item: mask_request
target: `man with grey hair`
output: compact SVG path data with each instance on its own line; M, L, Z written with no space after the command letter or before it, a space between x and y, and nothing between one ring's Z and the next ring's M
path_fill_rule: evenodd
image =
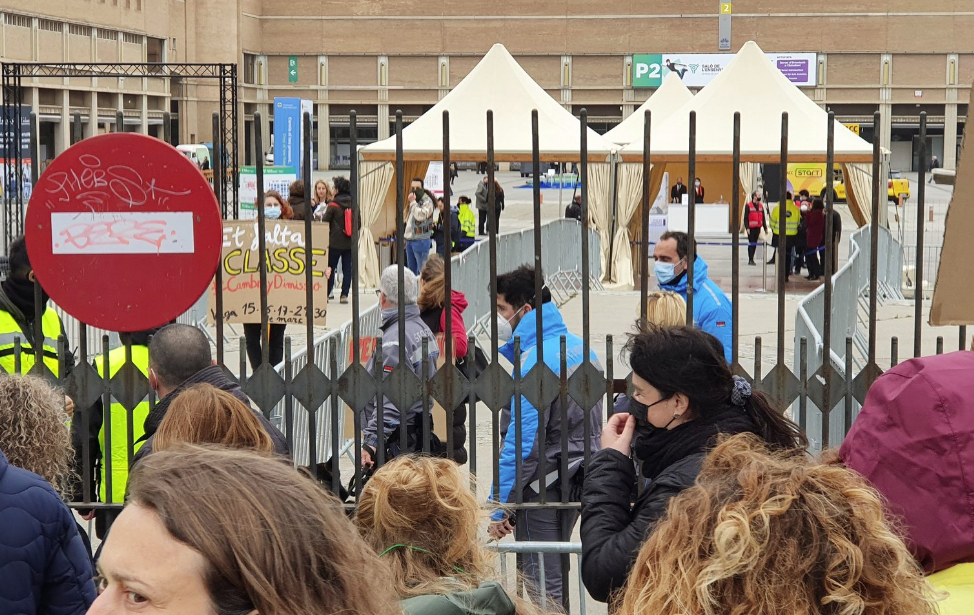
M408 269L404 269L403 298L404 321L399 322L399 275L397 265L391 265L383 271L380 278L379 302L382 313L382 348L376 350L366 367L370 374L375 374L375 361L382 360L382 376L392 372L400 362L401 349L408 368L422 381L435 375L439 352L436 338L421 318L417 302L419 291L419 279ZM388 397L383 397L381 418L373 398L363 411L363 440L362 461L363 467L373 467L377 446L383 446L387 460L398 455L423 450L424 440L421 397L407 408L398 408ZM436 454L439 443L432 431L432 416L430 422L430 452ZM401 449L400 433L403 428L406 432L407 448ZM424 369L423 339L427 340L428 356ZM405 332L405 346L400 348L400 329Z

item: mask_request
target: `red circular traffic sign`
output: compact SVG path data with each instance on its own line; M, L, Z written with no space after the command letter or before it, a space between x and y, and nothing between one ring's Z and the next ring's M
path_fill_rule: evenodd
M157 139L137 134L113 133L83 140L56 157L33 189L25 220L26 247L37 279L56 304L83 323L112 331L133 332L166 324L188 310L206 291L220 261L223 224L214 192L198 168L173 147Z

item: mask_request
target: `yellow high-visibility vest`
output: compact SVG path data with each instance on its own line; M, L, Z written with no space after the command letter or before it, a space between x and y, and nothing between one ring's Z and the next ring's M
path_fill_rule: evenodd
M108 469L107 458L111 456L111 476L112 480L111 503L120 504L124 502L129 471L128 440L128 412L120 403L112 401L107 421L104 416L98 436L99 446L102 452L101 476L99 493L101 502L109 502L106 481ZM145 444L139 441L144 434L144 424L149 412L149 403L147 399L137 405L132 411L133 455ZM149 356L147 346L133 345L131 349L132 363L148 378ZM125 346L113 349L108 355L110 379L126 364L126 351ZM95 359L95 367L101 377L105 378L102 356ZM110 420L111 451L107 451L105 443L106 427Z
M0 367L8 374L18 373L27 374L35 363L35 349L12 315L6 311L0 310ZM57 312L48 306L42 316L42 360L55 377L59 377L58 352L58 339L61 335L63 330L61 321ZM18 338L20 343L19 370L17 370L17 356L15 356L15 343Z
M787 236L797 236L801 219L801 212L792 200L786 200L786 213L787 217L785 229ZM772 233L780 235L779 227L780 205L775 207L771 213L770 220L770 226Z

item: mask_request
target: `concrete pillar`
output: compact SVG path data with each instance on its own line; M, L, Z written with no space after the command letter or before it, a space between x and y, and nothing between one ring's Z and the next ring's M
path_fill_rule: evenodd
M390 126L391 118L388 104L379 104L377 109L378 135L378 139L382 140L390 137Z
M331 154L330 147L330 116L329 105L326 103L318 103L317 108L318 138L318 143L317 141L319 170L326 170L330 169L330 158Z
M88 94L89 102L89 120L85 128L85 137L87 138L99 135L98 124L98 97L96 92L94 90Z
M958 111L956 102L946 103L944 137L944 146L943 167L946 169L956 169L957 159L957 135ZM957 90L952 89L947 91L948 97L956 99Z
M148 96L145 94L141 94L141 115L140 130L141 134L148 135L148 130L149 126L148 119Z
M271 143L270 122L273 115L273 103L271 103L266 105L261 119L261 125L262 143L263 151L258 153L259 156L264 157L267 152L272 152ZM275 161L276 164L280 164L280 161Z
M61 119L55 134L55 143L54 145L55 151L51 153L52 158L64 151L70 146L70 128L71 120L69 104L69 91L65 89L60 91L61 99Z
M892 109L892 104L889 102L880 102L879 109L881 115L880 126L874 128L876 135L880 140L880 146L889 150L891 145ZM888 96L889 91L884 89L880 92L885 92ZM888 97L884 99L888 101Z

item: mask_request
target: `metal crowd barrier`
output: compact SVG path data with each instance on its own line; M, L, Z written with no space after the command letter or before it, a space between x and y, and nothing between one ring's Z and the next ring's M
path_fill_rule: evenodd
M809 398L798 404L798 418L809 436L813 448L821 447L822 441L814 434L824 434L823 429L828 428L830 441L834 446L841 442L860 406L852 392L853 381L868 362L869 295L871 271L869 254L870 248L871 228L867 226L858 230L850 237L850 259L832 278L833 299L831 308L829 334L830 338L828 363L825 357L825 285L820 286L799 302L796 314L795 337L795 371L812 377L827 365L840 380L839 385L847 394L839 416L842 420L822 425L822 411ZM877 301L903 300L900 285L902 274L902 249L887 228L878 227L878 261L876 265Z
M487 546L488 550L499 553L501 575L506 581L508 576L508 556L512 554L519 555L542 555L539 559L540 575L540 587L536 588L542 609L551 608L548 604L544 554L559 554L572 556L572 566L576 574L577 584L578 614L586 615L588 595L583 582L581 566L582 562L582 542L540 542L522 541L493 543ZM571 575L564 575L565 588L564 595L570 595Z

